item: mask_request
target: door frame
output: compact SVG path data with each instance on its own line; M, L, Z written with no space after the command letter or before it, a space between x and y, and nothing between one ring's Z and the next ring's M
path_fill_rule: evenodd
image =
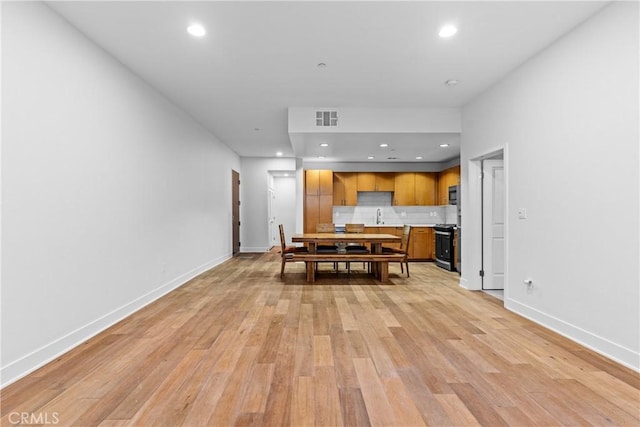
M502 154L504 170L504 199L505 205L504 246L504 300L507 301L509 294L509 257L510 237L509 214L510 210L509 193L509 148L507 144L494 147L468 159L465 164L467 171L465 175L466 183L463 179L462 198L462 229L464 229L462 247L462 261L463 269L460 285L468 290L482 290L482 279L481 274L483 263L487 261L483 252L482 237L483 232L482 217L482 191L481 166L482 160L489 159Z
M231 203L232 215L232 222L231 226L232 230L232 256L237 256L240 252L240 223L240 173L232 169L231 172L231 187L232 199Z

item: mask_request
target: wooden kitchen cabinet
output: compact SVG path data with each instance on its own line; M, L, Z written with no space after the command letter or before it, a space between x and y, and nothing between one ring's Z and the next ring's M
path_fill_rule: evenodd
M414 177L415 183L415 205L428 206L436 205L437 183L437 174L430 172L416 172Z
M365 172L359 172L357 175L357 191L376 191L375 173Z
M445 205L449 204L448 194L448 190L450 186L454 186L459 185L460 181L460 166L456 166L449 168L442 171L438 174L437 187L437 205Z
M416 188L415 173L411 172L399 172L395 174L394 185L394 192L393 205L402 206L411 206L416 205Z
M402 237L403 230L403 226L382 226L378 227L372 226L365 226L364 233L367 234L391 234L400 237ZM384 246L387 247L391 247L400 248L400 242L396 243L385 243Z
M336 206L357 206L357 173L353 172L335 172L333 175L333 204Z
M315 232L317 223L333 223L333 172L330 170L305 170L305 182L304 215L304 227L303 225L304 232L311 233Z
M364 233L367 234L377 234L381 233L380 228L381 227L377 227L365 226ZM366 246L371 250L371 244L367 244Z
M320 195L333 195L333 172L330 170L305 170L305 194Z
M357 175L357 191L385 191L394 192L394 182L395 174L392 172L359 172Z
M385 173L376 173L376 191L389 191L394 192L394 185L395 173L389 173L383 172Z
M412 231L410 243L409 260L417 261L420 260L429 260L433 259L434 246L434 235L432 227L412 227Z
M383 230L380 232L385 233L392 234L399 237L402 237L403 233L403 228L401 225L400 227L396 227L390 228L388 227L380 229ZM386 244L385 246L397 248L399 249L401 247L401 243L399 241L398 243L394 243Z
M425 172L400 172L395 174L395 187L393 204L401 206L428 206L435 205L436 197L436 186L437 178L435 173Z

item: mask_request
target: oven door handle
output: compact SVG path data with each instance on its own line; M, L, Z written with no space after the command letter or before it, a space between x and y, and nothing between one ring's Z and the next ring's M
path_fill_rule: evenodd
M437 230L436 229L435 234L438 235L450 236L452 233L448 231L441 231Z

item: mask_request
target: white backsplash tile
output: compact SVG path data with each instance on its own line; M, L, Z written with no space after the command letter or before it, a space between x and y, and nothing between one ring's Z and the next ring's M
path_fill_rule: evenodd
M390 206L392 205L393 192L357 192L357 203L358 207L363 207L367 206L371 207Z
M449 224L457 224L457 206L455 205L447 205L449 206L444 206L445 212L445 221L442 223Z
M377 210L380 209L383 224L388 225L419 224L440 224L445 223L456 224L456 206L391 206L391 193L388 193L388 204L381 203L386 202L387 198L372 197L366 196L368 203L372 203L374 199L380 203L376 205L360 205L361 198L358 199L359 206L333 206L333 223L341 225L348 223L363 223L370 226L375 226L376 222Z

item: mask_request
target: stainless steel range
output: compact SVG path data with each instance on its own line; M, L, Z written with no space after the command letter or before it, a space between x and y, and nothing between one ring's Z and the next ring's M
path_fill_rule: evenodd
M436 265L450 271L456 271L456 261L454 258L454 237L455 225L449 224L436 224L434 227L435 233Z

